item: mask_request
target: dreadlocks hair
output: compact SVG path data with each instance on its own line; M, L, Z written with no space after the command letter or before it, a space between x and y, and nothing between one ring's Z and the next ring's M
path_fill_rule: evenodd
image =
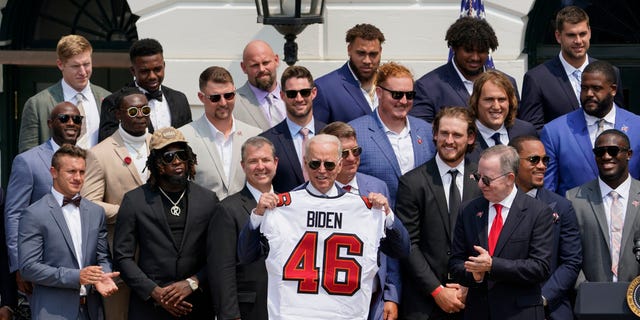
M194 180L195 174L196 173L197 157L190 146L186 143L182 142L177 142L164 147L165 148L160 149L152 149L147 159L146 167L149 171L149 175L148 182L152 187L158 187L159 166L165 164L164 160L162 159L162 155L167 151L167 147L173 145L179 146L186 151L187 155L187 159L185 159L187 163L187 178L190 180Z

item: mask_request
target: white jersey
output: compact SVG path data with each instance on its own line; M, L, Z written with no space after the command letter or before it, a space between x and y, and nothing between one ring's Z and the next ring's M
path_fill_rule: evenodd
M277 208L266 211L260 229L269 244L269 253L266 259L266 266L268 273L268 307L269 319L367 319L372 292L373 281L378 269L377 257L380 239L384 237L385 213L379 209L373 209L367 199L350 193L331 198L324 198L311 195L306 189L278 195L280 200Z

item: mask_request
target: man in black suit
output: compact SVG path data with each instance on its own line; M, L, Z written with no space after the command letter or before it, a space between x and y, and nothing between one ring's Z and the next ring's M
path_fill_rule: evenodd
M469 104L476 118L475 123L478 129L478 133L476 141L476 145L472 153L467 156L469 160L477 163L480 157L481 152L491 146L509 143L510 139L524 135L530 135L537 136L535 128L529 123L516 118L517 109L518 103L517 92L507 76L498 71L492 70L484 72L473 84L473 93L470 99Z
M544 313L541 287L550 275L550 264L552 249L552 212L548 205L523 193L516 188L515 182L519 167L520 156L514 148L499 144L484 151L478 165L478 171L475 175L483 196L466 203L460 211L456 223L449 266L455 280L469 288L466 299L464 318L478 320L499 320L544 319Z
M486 20L469 17L462 17L450 26L445 36L448 46L454 53L453 57L445 64L426 74L415 82L416 95L410 115L424 120L431 123L440 109L447 106L467 106L473 90L473 82L488 69L486 65L490 52L496 50L498 46L498 40L493 29ZM512 77L507 76L516 91L516 99L518 97L516 81Z
M553 249L551 259L551 276L544 284L542 292L546 315L546 319L559 320L574 318L569 297L573 296L573 289L581 267L582 259L582 248L576 215L571 202L555 193L544 188L544 176L549 159L542 143L538 138L531 136L522 136L510 141L510 145L518 151L520 158L518 173L516 179L516 183L519 190L534 198L546 202L553 212Z
M541 65L537 66L526 73L523 80L522 103L517 117L531 123L540 131L543 125L560 116L580 108L581 75L587 65L596 60L587 54L590 44L591 32L589 22L589 17L583 9L575 6L567 6L560 10L556 16L555 23L556 27L555 34L556 41L560 44L560 52L557 56ZM619 89L615 96L615 101L618 106L622 106L624 100L620 73L616 67L617 84Z
M192 182L195 172L196 158L181 132L172 127L157 129L151 139L147 166L150 176L147 183L125 194L118 212L114 238L114 259L124 281L132 290L129 307L129 319L172 319L177 316L183 319L209 319L213 313L210 302L206 277L206 241L208 224L218 202L216 194Z
M222 201L210 223L207 242L208 264L207 270L217 318L221 320L232 319L257 320L268 319L267 308L267 273L263 256L248 264L240 265L236 255L237 241L240 232L247 222L262 193L273 193L272 180L275 175L278 162L273 144L267 139L263 137L251 137L243 144L241 152L241 165L245 173L247 182L244 188L239 192L229 196Z
M7 248L4 233L4 218L0 220L0 320L8 320L12 319L13 311L17 304L17 288L14 275L9 272L9 264ZM4 212L4 192L2 188L0 188L0 212Z
M318 92L314 84L313 78L309 70L302 66L290 66L282 74L280 83L282 87L280 95L285 104L287 116L283 121L259 135L268 139L274 144L276 151L276 156L279 160L275 176L273 180L273 187L277 193L287 192L307 181L306 174L302 169L305 142L312 137L324 127L326 123L314 120L312 102Z
M160 43L154 39L142 39L135 42L131 47L129 53L131 64L130 70L135 80L125 86L138 87L146 96L152 111L149 117L148 129L151 134L157 128L170 127L178 128L192 121L191 110L186 96L181 92L162 85L164 79L165 63L163 56L163 49ZM102 103L98 141L101 141L110 136L118 129L118 122L115 116L115 112L118 107L115 102L116 96L112 94L105 98Z
M465 289L453 282L448 272L448 264L451 253L450 244L453 238L453 231L460 203L481 196L476 182L469 177L477 170L477 165L465 159L465 155L473 149L477 131L470 109L463 107L449 107L440 110L433 121L433 134L437 150L436 156L424 164L408 172L400 178L396 206L396 213L403 222L409 233L412 245L411 254L404 264L402 319L455 319L461 317L457 312L464 308Z

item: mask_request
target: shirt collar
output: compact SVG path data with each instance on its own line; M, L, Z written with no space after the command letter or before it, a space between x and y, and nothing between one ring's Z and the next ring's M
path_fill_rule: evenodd
M502 200L498 202L500 204L504 207L510 209L517 193L517 189L514 185L509 195ZM490 202L489 206L493 206L496 203Z
M51 193L54 197L59 206L61 207L63 202L64 196L64 195L59 192L52 186L51 189ZM79 195L77 194L73 196L72 199L76 198Z
M334 197L338 196L338 192L335 182L334 184L331 188L331 189L327 191L328 192L324 194L318 190L313 186L311 182L308 182L306 188L310 193L314 195L319 196L325 195L329 197Z
M630 190L631 184L631 180L630 175L628 175L624 182L621 184L615 189L613 189L608 185L599 177L598 178L599 187L601 192L601 197L604 199L608 196L611 191L614 190L620 195L620 197L624 199L628 197Z
M538 188L533 188L527 192L525 193L529 196L533 198L537 198Z
M357 180L356 176L354 176L351 181L350 181L346 184L340 183L337 179L334 183L338 185L338 187L342 188L346 185L350 185L352 189L350 190L355 191L359 191ZM352 192L355 193L359 193L357 192Z
M61 147L53 140L55 139L51 138L49 139L50 145L51 146L54 153Z
M483 124L477 119L476 118L475 122L479 132L480 132L483 137L490 137L496 132L500 133L502 135L508 135L506 128L503 122L502 126L497 130L494 130L490 128L489 128Z
M608 123L615 124L616 110L617 106L614 101L613 106L609 112L601 119L603 119ZM584 114L587 126L590 126L595 124L600 118L595 117L586 113L583 108L583 114Z
M458 68L454 60L454 59L453 55L452 58L451 62L456 72L463 83L474 85L472 80L469 80L465 77L463 75ZM483 73L486 69L485 66L483 66Z
M287 117L285 120L288 126L291 136L291 137L295 137L299 132L302 127L292 121ZM314 121L313 115L311 119L304 127L308 129L314 136L315 134Z
M144 94L149 93L149 91L145 89L138 85L137 81L134 81L135 86ZM158 90L162 91L162 85L160 85Z
M225 134L217 129L207 118L207 124L208 122L213 137L216 139L220 137L224 140ZM230 133L229 132L229 137L232 137L236 131L236 122L232 115L232 125Z
M255 201L258 202L260 198L260 197L263 193L256 188L252 186L249 182L246 182L246 185L248 189L252 195ZM273 187L271 185L269 193L273 193L274 192Z
M379 114L379 108L375 108L375 116L382 126L385 133L387 133L391 132L402 136L409 133L411 131L410 127L410 123L408 120L408 116L405 120L405 126L401 132L397 133L388 128L382 120Z
M563 68L566 73L568 77L572 77L573 74L575 70L580 70L582 73L586 67L589 63L588 55L585 55L585 60L583 64L578 68L573 67L572 65L568 63L562 55L562 52L559 53L559 58L563 67Z
M455 167L451 167L443 161L439 155L439 153L437 153L435 159L439 173L441 178L448 174L450 170L454 168L458 170L459 174L463 174L464 173L464 169L465 161L463 157L463 160Z
M70 101L74 104L76 104L75 97L77 95L78 91L73 88L63 79L62 78L61 84L65 101ZM83 95L84 99L88 99L93 96L90 86L90 83L88 83L83 90L79 91Z
M273 96L277 99L279 100L280 98L279 91L280 93L281 89L278 82L277 84L276 82L276 86L274 90L270 92L260 89L254 86L249 82L248 83L251 90L254 94L259 103L259 104L263 104L265 102L267 95L271 94Z

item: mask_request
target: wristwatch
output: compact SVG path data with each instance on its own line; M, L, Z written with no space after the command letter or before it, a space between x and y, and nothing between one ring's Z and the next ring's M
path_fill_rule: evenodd
M194 280L190 278L187 278L186 281L188 282L189 286L192 290L192 291L196 291L199 287L197 282Z

